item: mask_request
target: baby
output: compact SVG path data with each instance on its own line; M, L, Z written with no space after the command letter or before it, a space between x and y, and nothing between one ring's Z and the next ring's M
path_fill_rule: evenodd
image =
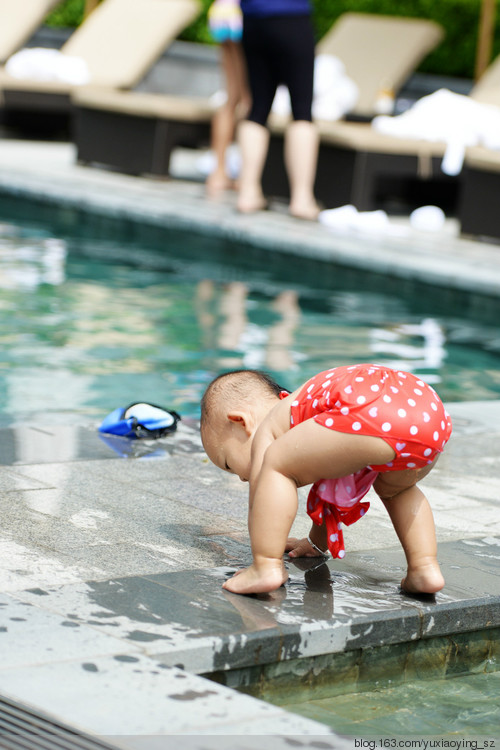
M444 581L437 560L437 547L432 511L417 482L430 472L451 434L451 421L435 391L414 375L379 365L364 364L336 367L318 374L291 394L281 388L265 373L252 370L239 370L221 375L208 386L201 404L201 438L208 456L215 465L249 482L249 528L253 557L253 565L237 573L223 585L228 591L243 594L269 592L279 588L289 577L282 558L286 550L290 558L327 555L329 550L335 558L345 556L341 524L351 524L365 514L370 504L361 501L372 485L385 505L406 555L407 573L400 586L408 593L435 593L443 587ZM298 508L297 488L313 483L306 509L313 522L309 537L299 540L288 536Z

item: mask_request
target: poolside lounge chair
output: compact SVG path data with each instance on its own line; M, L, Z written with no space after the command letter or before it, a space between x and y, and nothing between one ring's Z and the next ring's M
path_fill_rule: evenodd
M103 0L63 46L61 52L83 59L87 64L92 85L116 89L131 88L137 84L165 49L188 24L197 16L201 9L200 0L118 0ZM71 111L71 92L74 87L62 82L15 79L0 71L0 82L6 114L17 112L41 115L48 112L68 117Z
M73 97L74 112L74 140L77 150L77 159L80 164L102 165L125 173L139 175L165 176L169 174L170 160L173 149L179 146L196 147L209 142L211 120L215 109L209 99L181 97L143 92L132 92L101 90L83 86Z
M500 152L478 146L467 149L462 177L462 184L458 210L458 217L460 222L462 234L480 236L500 240L500 214L499 210L500 178Z
M448 144L412 138L398 138L378 132L371 127L369 123L327 122L317 122L320 135L320 150L315 188L317 199L328 208L350 203L360 210L371 210L377 207L379 187L397 181L419 185L421 194L435 195L443 190L452 200L457 198L464 175L450 177L444 174L440 167ZM282 160L281 148L284 123L276 121L272 124L271 143L263 180L264 190L270 196L288 197L288 186ZM491 64L469 94L478 103L500 105L500 55Z
M208 142L212 109L207 99L153 96L135 92L125 93L117 92L108 99L104 94L85 88L75 92L73 99L76 119L75 138L80 162L99 163L127 172L168 175L171 151L176 146L195 146ZM357 118L375 114L374 106L382 86L390 86L396 91L426 53L436 45L442 37L442 29L432 21L345 13L317 45L318 53L335 55L343 60L348 74L358 85L360 97L353 113ZM141 153L130 153L131 140L140 144ZM119 124L120 142L115 138Z
M25 44L36 30L43 22L49 13L61 0L13 0L0 0L0 63L4 63L8 58Z
M319 122L320 150L315 190L318 199L328 208L351 203L359 210L372 210L378 206L378 193L391 183L416 185L423 200L433 199L442 192L455 201L455 205L462 213L466 231L475 232L474 218L466 207L470 200L459 196L462 189L473 198L473 190L470 186L473 176L478 179L481 171L485 180L492 180L498 162L496 153L482 148L468 149L463 173L456 177L448 177L440 168L448 144L410 138L396 138L376 131L367 123ZM264 189L268 195L287 197L288 189L281 153L281 143L284 123L274 122L270 152L264 175ZM489 66L470 91L470 97L479 103L500 106L500 54Z
M443 28L433 21L424 19L347 12L342 15L327 34L320 40L316 48L317 54L325 54L335 56L343 62L347 75L356 83L359 93L358 101L349 115L370 120L377 112L378 101L382 92L391 92L395 95L424 57L437 46L444 36Z

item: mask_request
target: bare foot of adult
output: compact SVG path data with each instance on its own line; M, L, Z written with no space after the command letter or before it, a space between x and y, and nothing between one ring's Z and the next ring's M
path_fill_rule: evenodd
M243 214L249 214L268 209L268 204L265 197L262 193L247 194L240 192L237 202L237 211Z
M224 174L220 174L214 171L207 179L205 184L208 197L219 197L224 192L233 188L233 181Z
M317 221L319 215L320 209L316 203L306 204L296 205L290 204L289 211L292 216L304 220L313 221Z

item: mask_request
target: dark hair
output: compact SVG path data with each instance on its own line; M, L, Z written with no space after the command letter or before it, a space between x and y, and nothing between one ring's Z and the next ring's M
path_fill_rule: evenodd
M223 393L244 400L248 399L249 392L252 388L259 387L263 388L271 396L279 397L282 391L286 390L279 385L265 372L258 370L243 369L223 373L215 378L207 387L201 401L201 425L210 416L214 402L217 396Z

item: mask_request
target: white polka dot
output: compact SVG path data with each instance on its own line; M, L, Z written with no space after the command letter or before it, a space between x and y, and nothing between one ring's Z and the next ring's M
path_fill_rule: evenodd
M335 407L339 408L341 407L341 403L338 399L335 403Z
M415 400L411 399L407 399L409 400L407 401L409 405L413 407L417 405L416 404Z
M350 494L352 493L352 487L349 485L348 484L345 488L347 493Z
M399 389L394 386L392 386L390 387L392 392L394 393L398 393L399 391Z
M390 396L386 395L384 395L383 398L384 402L387 403L391 403L392 400Z
M291 421L290 419L292 425L293 423L294 425L294 420L292 415L291 417Z
M416 464L411 462L408 462L407 465L408 468L415 468L416 466Z
M310 392L311 392L311 391L314 387L314 383L312 383L312 384L308 386L307 391Z
M439 434L436 430L433 434L433 438L435 442L436 441L439 439Z
M371 386L371 390L374 392L378 392L380 389L379 385L375 384Z
M350 394L352 393L352 386L349 385L345 387L344 390L345 393Z
M410 428L410 432L412 435L416 435L418 432L418 428L416 425L412 425Z
M355 431L359 431L360 430L362 426L360 422L354 422L352 425L352 429Z
M357 403L361 405L365 403L366 401L366 397L364 396L360 396L356 398L357 402Z
M396 449L399 451L403 450L406 446L406 443L402 442L398 442L397 444L396 442Z
M404 379L406 379L406 374L400 371L397 372L398 376Z
M389 462L385 465L388 467L392 467L393 466L393 462Z
M321 388L326 388L331 384L331 380L327 380L323 383L322 384Z
M366 511L364 510L366 509L361 508L359 512L360 513L360 517L364 516Z
M338 522L337 525L338 529L341 530L343 526L344 525L340 522Z
M414 389L414 392L415 394L420 396L424 394L423 393L420 389Z
M325 491L326 487L326 484L322 483L323 484L320 484L318 489L322 492Z
M435 402L432 402L431 404L431 408L435 411L437 411L437 406Z
M446 425L445 424L445 423L442 419L441 424L441 429L444 430Z
M340 410L343 415L348 415L349 413L349 408L347 407L342 407L341 410Z
M430 421L430 416L427 412L423 412L423 418L426 423Z
M330 535L329 540L332 542L334 542L338 540L338 534L336 533Z
M406 417L407 413L404 409L400 408L398 411L398 415L402 418Z
M425 386L425 383L421 380L417 380L416 383L417 385L421 386Z
M325 422L325 426L330 427L334 424L334 420L332 418L328 418Z
M295 407L299 405L299 401L298 400L294 400L296 401L292 402L291 406L294 407Z
M314 408L316 408L318 403L318 399L314 399L312 406Z
M378 414L378 408L376 407L371 407L369 411L369 415L372 417L376 417Z
M428 448L423 452L423 455L427 457L428 456L432 453L432 449Z
M321 520L323 517L321 511L318 515L319 519Z
M391 425L389 422L384 422L382 425L381 429L385 432L386 432L390 431L392 426Z
M401 457L404 458L410 457L411 455L411 453L408 453L404 452L406 453L401 453Z
M355 378L355 381L358 382L363 382L364 380L364 378L360 376L359 376Z

